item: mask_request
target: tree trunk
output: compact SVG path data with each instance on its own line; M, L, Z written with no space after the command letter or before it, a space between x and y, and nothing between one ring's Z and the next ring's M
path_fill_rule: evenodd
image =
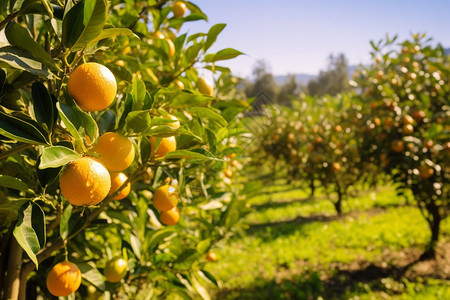
M308 197L313 198L314 198L315 192L314 178L311 174L310 181L310 191L311 189L310 196Z
M12 237L10 243L10 248L7 273L5 285L5 299L12 300L17 300L19 295L20 283L20 279L22 264L22 258L23 250L14 237Z
M431 238L429 243L426 248L425 252L421 255L420 259L423 260L430 259L434 259L436 254L436 248L438 243L440 231L440 225L442 218L439 213L439 209L434 202L430 202L426 207L430 215L427 219L431 232Z
M342 212L342 202L343 194L339 183L336 179L336 186L337 190L338 198L336 202L333 202L333 204L338 215L340 215Z

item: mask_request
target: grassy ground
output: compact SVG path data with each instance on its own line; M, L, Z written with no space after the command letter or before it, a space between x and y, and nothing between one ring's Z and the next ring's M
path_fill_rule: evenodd
M303 191L284 184L279 183L265 188L263 192L251 199L250 203L255 210L244 219L248 227L244 236L236 238L217 250L219 261L208 265L208 270L215 274L222 284L222 290L213 290L214 299L450 299L450 219L444 221L442 239L439 248L439 257L436 261L417 262L429 238L428 228L418 209L402 198L397 197L393 188L383 187L376 191L363 192L346 202L343 215L337 217L331 203L324 194L310 200Z

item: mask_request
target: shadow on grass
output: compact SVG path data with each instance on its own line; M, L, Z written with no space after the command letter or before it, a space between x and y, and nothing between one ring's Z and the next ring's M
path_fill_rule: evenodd
M363 284L368 284L372 292L383 292L394 295L397 291L388 290L382 282L382 278L391 278L397 281L401 281L408 269L416 264L419 261L415 259L413 261L403 266L393 266L385 268L371 264L356 270L335 270L334 275L322 281L318 272L310 272L300 276L294 276L290 279L265 281L258 285L244 289L224 289L218 292L216 299L256 299L260 300L285 299L316 299L320 296L326 299L347 299L349 295L367 293L367 287L363 288Z
M274 209L279 208L283 208L288 206L295 202L302 202L302 204L310 204L314 202L314 201L326 199L326 197L322 196L320 197L311 197L293 198L283 199L275 201L272 201L260 204L253 204L251 207L256 210L261 210L273 208Z
M322 226L326 223L347 218L355 218L364 213L370 215L376 215L384 212L386 208L374 208L369 210L355 211L332 215L314 215L305 217L301 216L286 221L270 222L259 224L250 224L247 230L247 234L251 236L259 236L263 238L263 240L270 240L285 235L293 234L294 232L301 231L303 226L308 224L317 223L317 226Z

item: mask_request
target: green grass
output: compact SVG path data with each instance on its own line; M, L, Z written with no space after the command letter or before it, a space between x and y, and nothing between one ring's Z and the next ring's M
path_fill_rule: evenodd
M279 185L267 187L264 193L249 200L255 210L245 218L248 229L246 235L235 239L217 250L220 261L206 267L213 274L222 282L223 289L217 297L221 299L306 299L323 295L329 296L338 281L346 279L337 271L338 267L349 266L354 262L367 264L384 262L386 268L395 267L393 258L385 257L385 253L396 253L406 249L423 249L430 237L427 224L416 207L405 205L405 199L397 197L394 189L385 187L376 192L362 192L361 196L348 199L344 206L344 215L337 218L332 204L325 196L319 195L315 200L307 198L307 193L301 190L289 190L287 185ZM416 296L426 297L438 293L450 296L449 281L436 282L429 284L402 281L390 286L399 286L397 290L388 288L378 280L353 286L350 290L336 291L336 295L346 299L358 296L354 299L379 299L383 294L401 297L395 299L412 299ZM448 219L442 224L442 232L450 233L450 223Z

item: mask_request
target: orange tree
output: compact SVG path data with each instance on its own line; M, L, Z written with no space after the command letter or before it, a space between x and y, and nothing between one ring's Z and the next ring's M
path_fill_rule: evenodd
M249 107L245 99L235 99L234 79L229 70L215 63L241 55L239 51L229 48L211 54L210 48L226 24L213 25L207 33L182 34L184 22L208 19L198 6L188 1L124 1L87 0L75 1L2 1L0 29L6 39L0 41L0 144L1 152L0 199L1 229L0 268L1 298L14 299L73 295L95 298L99 293L111 297L137 299L151 294L161 298L177 296L189 298L195 294L208 299L203 283L218 284L213 276L202 268L217 241L229 236L243 212L245 195L240 194L233 178L236 156L243 151L236 145L237 137L244 131L236 116ZM209 72L216 81L214 85L198 75L200 66L203 74Z
M296 180L303 184L307 184L313 197L317 183L327 191L331 190L337 194L337 199L332 200L337 213L342 213L342 201L347 195L348 189L359 180L359 165L360 161L356 141L356 135L358 131L354 129L353 116L349 116L352 104L351 95L343 94L335 97L328 96L320 97L314 97L306 96L292 102L292 108L276 106L269 107L270 114L264 124L264 128L259 135L260 147L266 155L275 160L283 162L284 174L289 181Z
M410 40L395 45L396 38L373 43L373 64L361 70L355 80L361 90L360 98L362 106L359 124L363 132L360 141L361 152L367 162L366 166L373 171L385 171L397 185L400 195L407 189L411 189L421 211L428 223L431 231L431 238L424 257L432 257L438 240L441 220L447 216L449 204L449 190L450 152L449 148L450 110L450 88L449 84L450 64L448 56L440 45L434 45L423 35L417 34Z

